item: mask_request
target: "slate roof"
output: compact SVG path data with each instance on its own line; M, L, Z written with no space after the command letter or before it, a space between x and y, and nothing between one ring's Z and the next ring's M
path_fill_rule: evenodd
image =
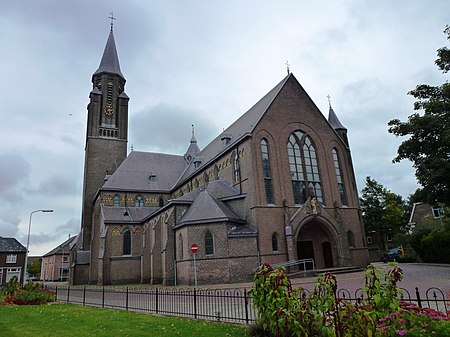
M182 156L157 153L153 153L134 151L133 150L117 169L108 179L104 184L102 189L107 190L121 190L147 192L157 191L164 192L169 192L186 167L186 162ZM154 183L149 180L150 175L154 175L156 180Z
M225 204L212 196L207 190L202 190L182 217L175 227L191 224L195 224L215 222L223 221L239 223L245 223L245 221L232 212Z
M144 219L161 208L157 207L118 207L101 205L101 212L105 223L140 223Z
M125 79L122 73L121 73L119 61L114 38L113 30L111 28L109 35L104 51L99 67L95 72L94 75L102 73L107 73L116 74L120 76Z
M338 130L347 130L342 124L339 120L337 116L331 106L330 104L328 121L333 128L333 129Z
M56 247L44 255L42 256L45 257L55 255L60 254L58 255L69 254L70 253L70 249L72 245L72 243L76 241L77 240L77 236L73 236Z
M202 163L196 169L192 162L180 178L178 182L182 182L186 178L199 169L204 166L212 160L219 154L227 150L236 144L246 136L251 134L251 133L263 116L273 101L279 93L285 84L293 75L289 74L270 91L263 97L252 107L211 142L198 154L198 157L202 158ZM221 139L224 134L231 138L227 146L224 146Z
M26 252L26 247L25 247L18 241L14 238L10 238L0 237L0 252Z

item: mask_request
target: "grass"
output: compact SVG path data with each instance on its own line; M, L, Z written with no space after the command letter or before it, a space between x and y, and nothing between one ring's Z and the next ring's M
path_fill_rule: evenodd
M247 328L243 325L219 323L173 317L167 317L123 311L79 306L70 304L55 303L48 305L22 306L0 305L0 335L10 337L63 336L67 337L74 336L94 336L99 337L106 336L110 337L127 336L133 337L138 336L155 336L159 337L174 336L209 336L213 337L230 336L249 336Z

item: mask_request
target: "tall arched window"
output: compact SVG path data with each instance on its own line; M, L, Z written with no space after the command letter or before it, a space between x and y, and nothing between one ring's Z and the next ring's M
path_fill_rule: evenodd
M310 139L306 134L300 131L296 131L290 135L287 146L293 192L295 204L301 204L305 203L308 197L307 189L311 190L318 201L323 203L323 196L316 153L315 148Z
M276 252L277 250L278 252L278 237L276 233L273 233L272 238L272 251Z
M205 234L205 255L214 255L214 245L213 236L211 232L208 229Z
M343 205L348 205L348 203L345 191L344 186L341 169L340 166L338 154L336 149L334 148L333 147L332 153L335 171L337 180L341 203Z
M135 207L144 207L144 198L143 200L142 196L136 196L135 201Z
M123 255L131 255L131 231L128 229L126 229L123 234Z
M241 177L240 176L240 166L239 157L237 153L234 153L232 159L233 178L233 182L236 183L240 182Z
M261 141L261 152L263 168L264 185L265 185L266 200L267 204L274 204L274 197L273 193L271 173L269 155L269 151L268 144L267 140L263 138Z
M113 199L113 206L115 207L119 207L120 205L120 196L117 194L116 194Z

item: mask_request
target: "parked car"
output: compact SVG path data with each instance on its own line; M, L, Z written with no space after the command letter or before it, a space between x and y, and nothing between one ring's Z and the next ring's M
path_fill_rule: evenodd
M380 255L380 258L382 262L395 262L401 254L401 247L396 247L398 248L393 248L385 252Z

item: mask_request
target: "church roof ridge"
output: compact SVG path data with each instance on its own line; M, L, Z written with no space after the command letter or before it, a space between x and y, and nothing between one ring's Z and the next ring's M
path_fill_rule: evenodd
M295 77L291 72L259 100L249 109L220 134L201 150L199 154L205 159L199 167L194 167L192 161L190 164L177 182L177 184L181 182L195 171L213 160L216 156L230 148L252 132L264 115L289 79ZM223 134L231 135L230 140L226 147L224 147L221 138Z
M120 76L125 79L121 71L114 36L113 31L111 28L108 38L103 54L99 67L94 73L94 75L106 72L107 73L116 74Z

